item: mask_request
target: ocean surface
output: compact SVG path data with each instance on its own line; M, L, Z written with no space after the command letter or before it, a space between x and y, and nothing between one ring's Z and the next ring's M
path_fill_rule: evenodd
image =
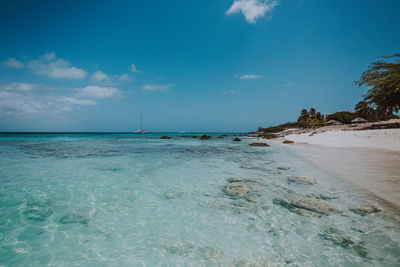
M249 145L253 140L242 136L242 142L233 142L233 135L218 139L216 134L209 141L169 134L174 138L167 140L160 139L161 134L138 135L134 134L0 134L0 266L272 266L400 266L400 227L397 214L365 192L357 189L331 174L319 169L286 146L270 143L271 147L254 147ZM326 200L342 212L318 216L304 216L280 204L277 199L284 200L293 196L305 196ZM223 187L234 180L247 182L254 191L249 198L230 194ZM374 205L383 211L363 216L348 210L362 205ZM294 176L312 177L318 182L314 186L287 181Z

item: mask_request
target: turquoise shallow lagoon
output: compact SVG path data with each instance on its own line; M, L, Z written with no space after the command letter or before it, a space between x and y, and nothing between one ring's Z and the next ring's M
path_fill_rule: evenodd
M248 146L252 140L243 138L241 142L232 142L232 136L207 140L174 136L171 140L159 140L160 134L139 135L131 134L2 134L0 138L0 265L5 266L258 266L400 266L400 228L397 214L370 196L336 177L317 168L285 146L255 147ZM323 198L337 207L342 212L320 217L303 216L278 204L274 199L284 199L293 195L309 196L319 199ZM231 178L248 178L258 187L253 199L235 198L224 193L223 189ZM375 205L383 212L362 216L348 210L362 205ZM287 182L294 175L316 178L317 184L311 185Z

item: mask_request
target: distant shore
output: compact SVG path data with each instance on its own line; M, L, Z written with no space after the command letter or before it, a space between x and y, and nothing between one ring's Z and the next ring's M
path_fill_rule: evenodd
M279 133L280 137L272 140L273 142L281 144L284 140L291 140L295 143L287 145L309 160L317 166L327 170L348 181L374 194L378 197L400 208L400 129L360 130L352 130L352 127L357 129L359 126L338 125L318 128L317 130L300 130L292 129ZM395 124L400 120L393 120Z

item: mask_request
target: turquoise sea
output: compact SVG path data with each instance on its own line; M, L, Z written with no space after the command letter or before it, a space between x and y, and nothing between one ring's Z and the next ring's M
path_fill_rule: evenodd
M144 135L126 134L0 134L0 266L400 266L400 227L398 214L366 193L313 165L286 146L273 144L269 147L253 147L248 145L254 140L242 136L242 142L233 142L233 135L218 139L216 134L209 140L182 137L177 134L169 134L173 139L160 140L161 133ZM306 196L326 201L337 207L341 212L320 216L303 216L279 204L275 199L285 199L292 196ZM250 198L229 195L223 188L233 179L247 181L255 190ZM348 210L363 205L375 205L381 212L363 216ZM317 183L313 185L289 182L294 175L315 178Z

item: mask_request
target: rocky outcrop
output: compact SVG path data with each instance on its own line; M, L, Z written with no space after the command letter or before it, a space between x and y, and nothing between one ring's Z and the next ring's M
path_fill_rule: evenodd
M210 137L212 136L208 136L204 134L205 135L202 135L200 139L205 140L212 138Z
M364 205L366 206L362 206L354 208L350 208L350 211L359 215L364 216L368 214L377 213L382 211L378 208L374 206L368 205Z
M256 181L250 179L234 178L230 180L228 184L224 186L223 191L225 194L235 199L245 199L249 201L254 201L254 198L259 196L259 187Z
M324 215L329 215L335 213L340 213L341 211L333 204L324 200L319 199L310 197L302 196L288 196L290 197L278 198L274 199L274 203L280 205L297 214L305 216L320 217Z
M307 185L313 185L317 183L315 179L313 178L302 177L298 176L294 176L287 179L288 183L293 183Z
M285 140L284 139L283 144L292 144L295 142L291 140Z
M235 138L234 137L233 141L237 142L242 140L239 138Z
M270 146L266 143L258 142L253 142L255 143L251 143L250 146L264 147L268 147Z
M160 139L173 139L171 137L167 136L164 136L160 137Z

